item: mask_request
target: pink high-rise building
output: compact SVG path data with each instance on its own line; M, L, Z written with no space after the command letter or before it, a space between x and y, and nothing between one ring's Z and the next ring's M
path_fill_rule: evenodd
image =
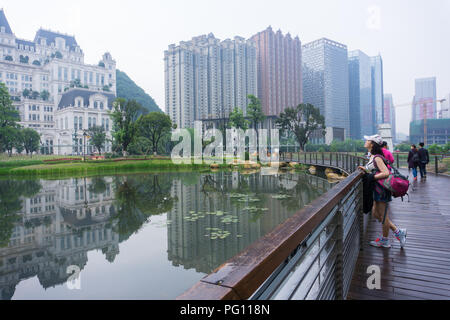
M255 43L257 48L258 70L258 97L261 100L263 112L267 115L278 115L287 107L294 107L301 103L303 98L302 93L302 65L301 42L298 37L292 38L289 33L284 36L280 30L274 33L270 25L267 29L255 35L251 38Z

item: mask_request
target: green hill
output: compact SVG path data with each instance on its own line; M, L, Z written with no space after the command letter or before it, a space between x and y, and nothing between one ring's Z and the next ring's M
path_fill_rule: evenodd
M126 73L121 71L117 69L116 72L117 97L124 98L128 100L133 99L140 103L142 106L150 112L156 111L157 112L162 112L161 110L151 96L146 93L143 89L136 85L134 81L130 79Z

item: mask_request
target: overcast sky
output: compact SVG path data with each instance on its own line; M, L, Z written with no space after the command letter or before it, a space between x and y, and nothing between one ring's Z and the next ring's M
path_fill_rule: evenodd
M117 67L128 74L133 80L155 99L160 108L164 110L164 74L163 53L170 44L211 32L220 39L233 38L236 34L247 38L271 25L273 29L299 36L300 40L305 43L324 37L346 44L349 50L359 49L369 55L381 54L384 62L384 93L393 93L394 104L411 103L414 93L414 78L436 76L438 99L450 93L450 0L434 0L430 1L416 0L270 0L147 0L79 0L75 1L55 0L26 1L22 0L2 0L1 4L16 37L32 40L39 27L74 35L85 54L85 63L97 64L104 52L109 51L117 62ZM397 126L399 132L408 133L411 114L409 106L397 110Z

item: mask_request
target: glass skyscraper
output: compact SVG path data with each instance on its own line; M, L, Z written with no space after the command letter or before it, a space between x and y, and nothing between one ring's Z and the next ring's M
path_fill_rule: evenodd
M373 114L374 114L372 106L372 87L371 64L371 59L363 52L359 50L355 50L348 53L349 81L349 99L350 121L350 137L353 139L360 139L365 135L371 135L375 133L374 128L375 120Z
M303 97L304 103L309 103L319 108L321 113L325 118L325 122L327 129L325 140L326 143L330 143L334 140L343 140L350 135L349 106L348 67L348 56L347 46L325 38L306 44L302 47L303 63Z
M375 119L373 131L377 131L380 124L384 123L383 105L384 105L383 70L383 63L382 59L380 55L371 57L371 66L372 88L372 98L373 114L373 118Z

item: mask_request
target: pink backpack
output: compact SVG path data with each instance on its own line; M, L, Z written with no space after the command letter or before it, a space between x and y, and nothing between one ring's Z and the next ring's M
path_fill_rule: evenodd
M403 175L391 164L391 168L394 172L393 174L392 171L387 178L378 180L376 181L385 188L392 192L392 194L395 198L400 197L407 196L410 183L407 177ZM382 158L385 163L388 162L385 158L377 154L374 158L374 164L378 171L379 171L375 161L375 158L378 157Z

